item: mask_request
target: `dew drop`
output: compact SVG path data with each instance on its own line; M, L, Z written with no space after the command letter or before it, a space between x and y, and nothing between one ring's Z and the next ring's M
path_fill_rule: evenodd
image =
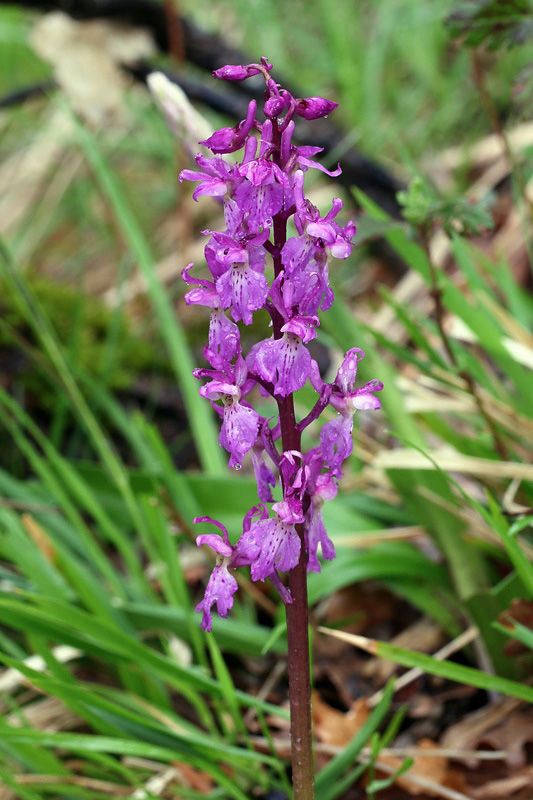
M239 471L241 469L242 465L240 464L235 464L233 468L234 468L235 471Z

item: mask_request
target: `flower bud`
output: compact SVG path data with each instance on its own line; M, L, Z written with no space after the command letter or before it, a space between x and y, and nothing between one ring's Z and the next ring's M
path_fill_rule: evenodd
M258 74L262 71L257 64L251 64L247 65L226 65L212 72L213 77L216 78L231 81L241 81ZM272 69L272 64L267 63L266 59L262 59L264 68L268 70Z
M286 107L285 101L281 97L277 96L273 96L266 101L264 105L264 112L267 117L272 118L276 117L284 111Z
M307 120L312 120L327 116L332 111L338 107L338 103L319 97L309 97L298 101L295 111L296 114Z
M246 79L249 75L247 67L240 65L227 65L213 71L212 75L215 78L231 81L241 81Z

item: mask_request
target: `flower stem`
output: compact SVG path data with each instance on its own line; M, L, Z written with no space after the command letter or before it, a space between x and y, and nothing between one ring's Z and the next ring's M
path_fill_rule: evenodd
M306 570L307 563L304 528L302 524L296 526L301 543L299 563L289 572L289 586L292 597L292 604L286 606L288 655L292 780L293 784L294 800L314 800L314 772L312 744L310 665L309 659L307 577ZM300 450L300 434L297 428L295 419L293 397L289 396L278 401L283 450Z
M314 770L312 744L311 697L308 628L308 608L305 545L302 524L296 527L302 542L299 564L289 572L289 582L293 603L286 606L288 646L288 665L291 725L291 757L294 800L314 800Z
M307 558L304 523L295 526L301 543L299 562L289 573L289 586L293 602L285 606L287 623L291 750L292 779L294 800L315 800L312 738L311 695L309 648L309 638L308 634L309 620L307 588ZM301 450L301 434L296 422L293 395L277 398L283 451ZM273 247L271 251L276 278L283 269L280 253L287 236L287 216L281 212L273 217ZM275 308L271 310L274 338L281 338L283 320ZM273 140L279 145L279 132L275 123Z

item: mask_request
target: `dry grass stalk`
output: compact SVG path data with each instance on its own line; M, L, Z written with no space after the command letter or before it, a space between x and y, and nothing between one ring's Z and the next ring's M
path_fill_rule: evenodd
M447 448L442 448L438 450L429 450L428 454L438 467L445 472L458 472L479 477L497 479L516 478L533 481L533 465L516 462L505 462L465 455ZM436 469L435 465L422 453L412 448L399 448L389 451L383 450L378 453L372 464L374 468L387 470L392 469L430 470Z
M29 679L16 669L9 668L0 673L0 692L12 692L20 686L28 683ZM56 660L63 664L80 657L83 655L81 651L67 645L61 645L51 649ZM39 655L32 655L23 661L26 666L36 671L43 672L46 670L47 666L43 658Z

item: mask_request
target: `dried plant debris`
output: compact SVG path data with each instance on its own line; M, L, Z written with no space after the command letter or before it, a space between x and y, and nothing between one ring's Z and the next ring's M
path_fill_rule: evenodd
M151 35L142 29L135 29L103 21L77 22L62 12L55 12L42 17L35 26L31 38L31 43L36 52L53 66L56 80L71 102L76 111L92 126L98 127L125 117L124 97L126 88L130 82L120 65L136 63L139 59L148 58L156 51Z

